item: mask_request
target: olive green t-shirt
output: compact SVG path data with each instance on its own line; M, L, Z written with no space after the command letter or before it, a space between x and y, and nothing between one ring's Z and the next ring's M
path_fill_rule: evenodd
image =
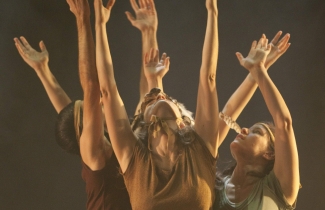
M212 208L215 197L215 192L214 187L215 183L216 159L211 154L202 140L197 137L192 143L183 147L174 166L172 171L168 172L161 171L156 167L152 157L151 151L138 140L134 150L132 158L124 175L125 184L129 193L131 204L133 210L208 210Z
M216 194L217 198L214 206L214 210L291 210L295 209L295 205L289 205L282 191L280 184L275 175L273 169L270 173L263 178L257 183L255 185L252 191L246 199L239 203L234 203L229 200L226 195L225 188L226 185L229 181L230 177L228 176L224 178L224 184L223 189L217 190Z

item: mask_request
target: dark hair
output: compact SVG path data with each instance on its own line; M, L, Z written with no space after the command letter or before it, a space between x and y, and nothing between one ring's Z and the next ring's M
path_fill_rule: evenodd
M76 101L73 101L60 111L59 115L58 115L55 127L55 136L57 144L65 151L71 154L75 154L80 156L80 154L79 139L77 139L76 134L74 123L74 106ZM82 113L83 113L81 108L80 111L80 125L79 129L81 135L83 129L82 122L83 117Z
M216 188L218 189L222 189L223 187L223 181L226 176L228 176L232 175L233 172L237 165L237 163L234 159L222 172L217 171L216 178ZM264 169L263 173L262 174L258 173L252 173L252 175L263 177L271 172L274 166L274 163L275 159L271 160L270 160ZM274 136L275 132L275 127L273 123L268 121L264 121L266 122L260 122L258 123L266 124ZM271 139L271 136L269 142L269 147L268 147L270 151L274 152L274 143Z

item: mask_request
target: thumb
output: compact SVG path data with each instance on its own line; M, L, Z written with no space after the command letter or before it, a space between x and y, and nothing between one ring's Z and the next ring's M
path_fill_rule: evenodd
M167 57L164 62L164 65L166 66L167 72L169 70L170 62L170 57Z
M132 25L133 23L133 22L135 19L131 13L127 11L125 13L127 17L127 18L131 23Z
M107 2L106 9L111 9L115 3L115 0L110 0Z
M42 52L47 51L46 47L43 41L40 41L39 44L39 46Z
M240 52L236 52L236 54L237 58L240 63L241 65L242 63L244 58Z

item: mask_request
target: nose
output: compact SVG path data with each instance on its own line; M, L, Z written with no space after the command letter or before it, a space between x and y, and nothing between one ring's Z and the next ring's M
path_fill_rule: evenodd
M248 133L248 128L243 127L241 130L241 134L247 135Z
M158 100L162 100L167 98L163 95L161 94L158 94L157 99Z

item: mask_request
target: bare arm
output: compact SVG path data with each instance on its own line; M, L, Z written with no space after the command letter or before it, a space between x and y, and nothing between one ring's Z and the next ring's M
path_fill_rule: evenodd
M241 113L248 103L255 92L255 91L258 86L251 74L249 73L245 79L229 99L223 109L222 112L226 115L230 117L235 121ZM279 41L279 39L282 33L280 30L275 36L271 42L271 49L270 53L266 56L265 67L267 71L273 63L282 55L286 52L290 45L288 42L291 35L287 34ZM223 120L219 119L220 123L219 124L219 144L221 144L224 140L229 131L229 127L228 127ZM240 53L236 53L237 57L240 61L243 57Z
M20 39L14 38L16 48L23 59L26 63L34 69L37 75L41 81L50 100L58 114L65 106L72 102L66 93L59 84L54 76L50 70L48 65L49 59L49 55L45 45L42 40L39 44L41 52L39 52L32 48L28 42L24 37L20 37Z
M206 0L206 5L208 13L206 32L205 37L202 55L202 62L200 72L200 78L199 82L197 104L195 122L195 129L198 134L205 142L212 155L215 157L217 156L218 136L218 115L219 111L218 106L218 100L216 88L216 72L218 56L218 50L219 46L218 41L218 26L217 19L218 13L216 0Z
M105 117L110 138L115 153L120 165L122 172L124 172L128 165L136 142L136 138L133 134L123 102L118 92L114 76L113 67L108 41L106 27L106 23L109 18L111 9L115 1L111 0L107 3L106 7L103 6L102 0L95 0L94 4L96 20L95 26L96 30L96 61L100 85L100 89L102 93L102 99L104 106Z
M157 36L158 20L154 2L153 0L146 1L144 0L138 0L138 5L135 0L130 0L131 5L135 13L135 18L130 12L126 12L126 14L128 19L132 25L140 30L142 35L142 54L140 78L140 84L139 88L140 92L139 102L135 111L135 115L138 114L138 110L139 110L144 97L147 92L149 92L148 84L146 78L144 74L144 69L143 62L145 54L150 51L151 48L158 49ZM163 89L162 84L162 80L158 83L160 84L159 88Z
M83 131L80 140L80 148L81 156L86 165L93 170L97 170L102 169L105 165L105 157L103 140L103 127L102 114L100 102L100 92L95 60L95 48L91 31L90 20L89 18L90 14L88 2L87 0L67 0L68 3L72 12L76 17L78 36L79 60L79 76L84 95L83 112Z
M293 204L296 199L299 188L300 179L299 172L298 154L295 137L292 125L292 119L288 108L283 98L271 79L268 74L264 66L266 56L271 46L266 47L267 40L265 45L260 41L256 46L250 50L254 52L255 56L250 58L249 57L241 59L241 64L247 69L248 69L257 82L267 106L275 124L275 157L274 172L279 181L284 194L290 204Z

